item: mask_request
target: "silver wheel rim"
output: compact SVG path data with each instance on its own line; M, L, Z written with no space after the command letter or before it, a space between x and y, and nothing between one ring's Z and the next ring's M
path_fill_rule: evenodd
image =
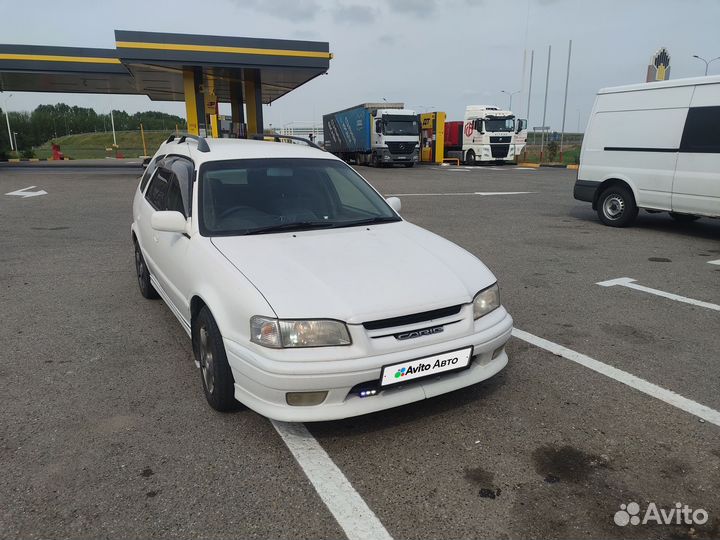
M200 343L200 364L204 383L208 393L212 394L214 390L214 360L210 342L209 334L206 327L202 326L199 331Z
M625 209L625 204L624 200L621 196L616 194L612 194L605 199L603 205L603 213L608 219L615 220L619 219L622 215Z

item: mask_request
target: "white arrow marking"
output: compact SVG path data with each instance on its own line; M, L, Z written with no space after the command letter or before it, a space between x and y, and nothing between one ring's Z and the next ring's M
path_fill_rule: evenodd
M720 258L719 260L709 261L708 260L708 264L719 265L720 267Z
M635 279L625 277L596 283L597 285L605 287L617 286L621 286L645 292L673 300L717 311L720 311L720 305L697 300L636 284Z
M4 194L6 195L15 196L19 196L25 198L39 196L47 194L46 190L40 190L32 192L26 191L37 187L35 186L29 186L29 187Z

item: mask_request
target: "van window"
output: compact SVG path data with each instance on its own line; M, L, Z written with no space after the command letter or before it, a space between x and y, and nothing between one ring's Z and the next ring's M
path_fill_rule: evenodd
M693 107L689 109L680 147L680 152L701 153L720 153L720 106L713 106L709 107Z

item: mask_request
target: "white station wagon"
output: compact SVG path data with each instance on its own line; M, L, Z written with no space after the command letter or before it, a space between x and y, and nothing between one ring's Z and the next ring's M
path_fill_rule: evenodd
M237 409L239 402L267 417L288 421L315 421L345 418L410 403L471 385L493 376L509 362L504 347L511 334L512 319L500 303L496 278L476 257L447 240L401 219L399 198L385 199L349 166L325 151L301 144L185 136L167 139L149 164L134 197L132 232L139 289L145 298L162 297L190 337L207 402L218 411Z

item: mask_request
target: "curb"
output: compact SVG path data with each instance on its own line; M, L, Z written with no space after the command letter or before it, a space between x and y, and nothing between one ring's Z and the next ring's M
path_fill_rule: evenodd
M523 162L516 164L521 167L536 168L564 168L572 170L576 170L580 167L576 164L563 165L561 164L548 164L542 163L544 164L534 163L526 163Z

